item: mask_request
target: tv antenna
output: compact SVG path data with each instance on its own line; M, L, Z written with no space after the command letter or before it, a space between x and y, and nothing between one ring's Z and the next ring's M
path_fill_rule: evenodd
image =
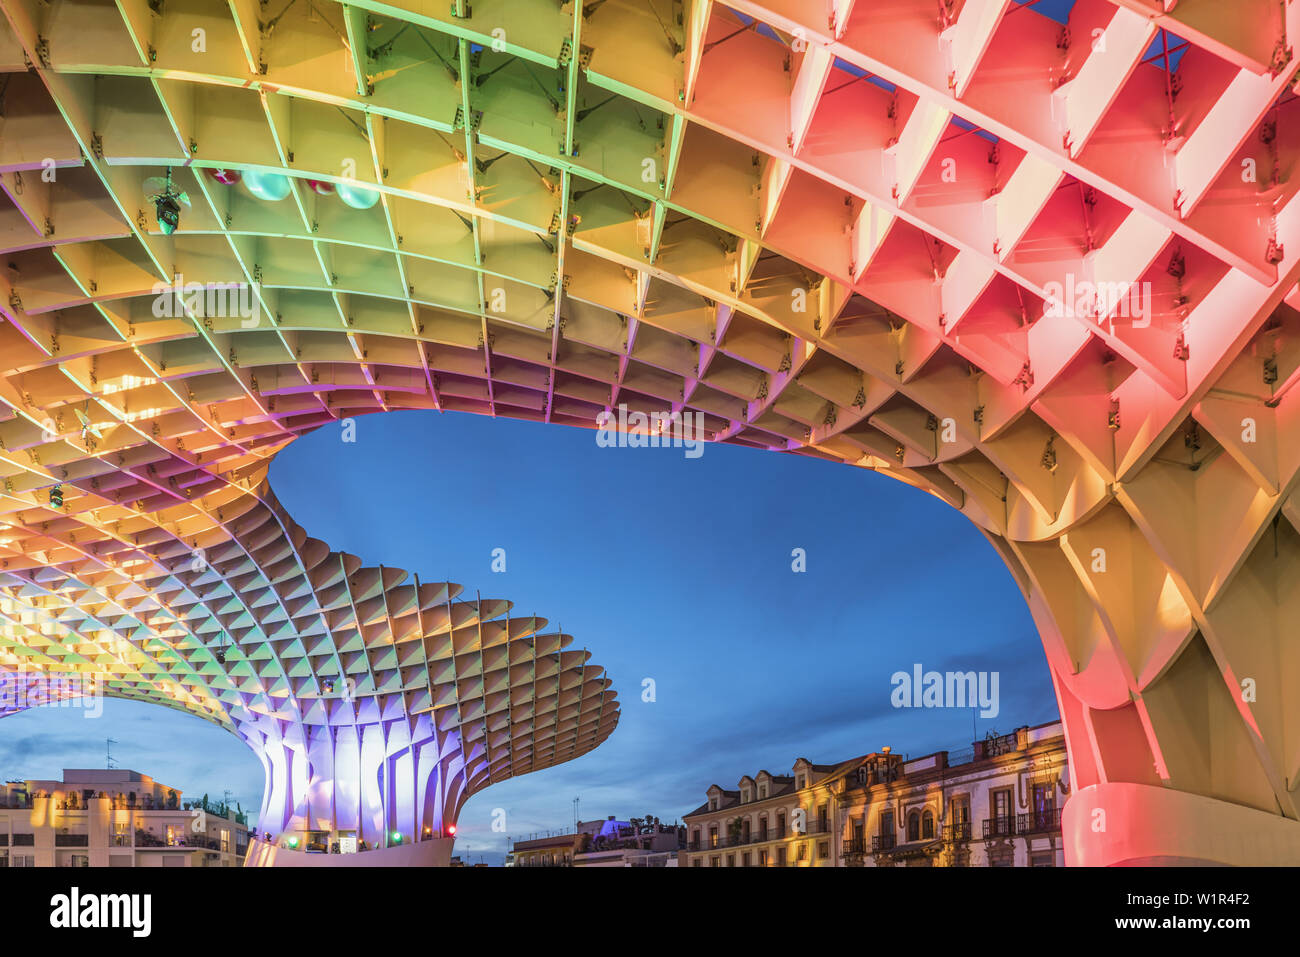
M106 739L106 769L112 769L117 768L112 758L111 749L112 745L118 742L110 737Z

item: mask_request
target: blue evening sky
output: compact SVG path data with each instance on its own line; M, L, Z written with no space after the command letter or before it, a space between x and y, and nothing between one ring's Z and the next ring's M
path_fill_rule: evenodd
M733 787L744 773L788 773L798 756L829 763L886 746L913 755L968 746L975 736L1056 719L1056 709L1043 652L1023 599L991 546L964 517L937 499L873 472L792 455L710 445L694 460L678 449L598 448L591 430L451 413L408 412L358 418L356 444L343 443L337 425L318 430L283 451L270 472L275 493L309 533L364 560L463 584L468 595L510 598L518 615L537 613L573 635L611 675L623 707L619 727L599 749L572 762L495 785L470 799L461 815L456 853L500 864L507 840L571 826L575 796L583 819L653 815L670 821L702 804L709 784ZM109 736L116 765L142 771L193 796L229 792L248 810L260 807L261 767L239 739L199 719L156 706L114 700L92 721L77 709L37 709L0 723L0 774L9 779L57 777L62 767L102 767ZM916 663L931 670L998 671L1001 714L986 720L965 709L894 709L889 676ZM794 548L807 552L807 572L791 571ZM494 548L506 549L506 572L491 571ZM506 811L506 833L490 829L496 808ZM655 680L655 702L641 700L645 678Z

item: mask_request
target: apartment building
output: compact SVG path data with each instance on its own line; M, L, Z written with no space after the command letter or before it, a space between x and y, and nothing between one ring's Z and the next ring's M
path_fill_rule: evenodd
M0 788L0 867L96 866L101 867L163 866L214 867L243 866L249 838L246 817L232 808L200 802L184 802L180 791L138 772L124 769L65 769L61 780L10 781Z
M680 864L694 867L803 866L1061 866L1064 862L1059 810L1070 790L1063 729L1059 722L986 737L959 751L940 751L911 759L888 748L833 764L815 764L801 757L787 776L765 772L742 777L734 791L710 786L705 804L684 816L688 836Z

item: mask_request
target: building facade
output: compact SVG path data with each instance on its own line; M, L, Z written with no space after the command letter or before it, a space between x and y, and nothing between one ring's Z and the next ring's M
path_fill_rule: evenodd
M1062 725L1053 723L984 739L959 752L942 751L911 759L886 749L834 764L815 764L801 757L790 775L760 774L741 778L735 790L709 787L706 803L686 816L687 844L680 857L683 866L1060 866L1064 864L1060 809L1069 793L1069 774Z
M122 769L65 769L61 780L33 780L6 783L0 791L0 867L94 866L99 868L144 866L219 867L243 866L249 839L246 817L230 808L182 801L182 793L138 772Z

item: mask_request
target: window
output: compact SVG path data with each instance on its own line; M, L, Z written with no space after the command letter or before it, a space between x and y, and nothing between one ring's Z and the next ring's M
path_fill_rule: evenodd
M742 866L747 868L751 866L751 854L748 852L744 852L742 856Z
M767 867L769 862L768 850L760 850L758 853L758 863L760 867Z
M865 824L861 821L855 821L853 824L853 843L854 849L859 851L863 850L865 830Z
M782 846L777 849L777 867L783 867L787 866L787 851L786 847Z
M762 799L767 797L767 788L766 784L760 784L758 790L758 797Z
M1055 852L1040 852L1032 855L1031 862L1031 867L1055 867Z
M229 853L231 849L230 844L230 831L227 829L222 829L220 833L220 850L224 853Z
M807 843L801 843L798 845L797 860L802 861L807 859Z
M182 843L182 839L185 832L185 827L181 825L166 825L166 842L167 846L176 846Z
M716 797L710 797L709 802L709 810L713 811L717 809L717 804L718 802Z
M709 848L717 848L719 839L718 829L716 825L710 827L709 834Z
M34 867L34 856L30 855L12 855L10 863L10 867Z
M1045 830L1054 827L1056 822L1055 809L1055 784L1034 784L1033 789L1033 824L1036 830Z
M894 837L895 825L893 811L883 811L880 817L880 835L888 837Z
M818 859L827 859L829 856L829 842L825 841L818 842Z
M921 820L921 838L927 840L934 838L934 817L932 812L928 809L924 811Z
M796 781L796 788L800 790L804 789L805 785L805 775L798 775Z
M727 867L735 867L735 855L730 853L727 857Z
M970 799L969 795L954 796L951 802L952 818L955 823L965 823L969 822L970 816Z
M692 865L694 867L702 867L702 858L697 857L693 860Z
M89 855L71 855L70 866L75 867L89 867Z
M991 835L1006 836L1012 834L1012 790L1007 788L991 792L991 799L992 819L990 829Z
M828 805L824 803L818 807L818 815L819 831L824 832L828 830Z
M784 812L780 812L777 814L776 835L779 838L784 838L786 831L786 817Z
M907 835L908 842L918 841L920 838L920 813L914 810L908 814L906 827Z
M710 866L715 868L720 866L721 862L720 856L713 856L710 860Z
M748 803L750 800L750 792L748 787L746 787L741 789L741 803Z
M759 833L758 838L760 841L767 840L768 836L768 825L766 815L761 815L759 818L758 829Z

